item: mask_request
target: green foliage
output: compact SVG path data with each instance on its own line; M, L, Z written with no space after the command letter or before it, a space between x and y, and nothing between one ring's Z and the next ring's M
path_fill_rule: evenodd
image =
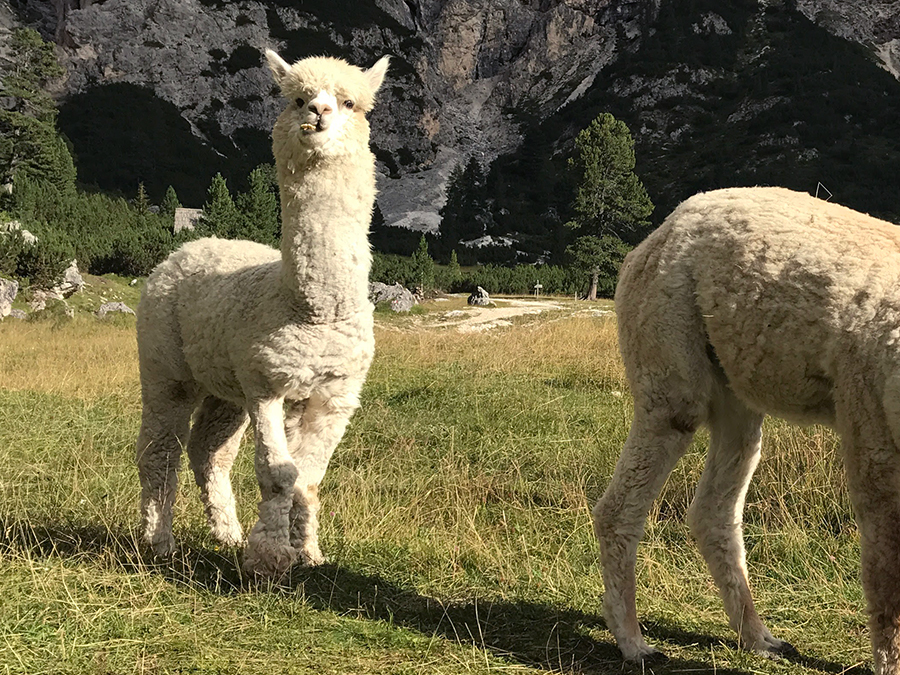
M23 249L26 245L22 234L17 230L11 230L9 231L0 231L0 276L5 277L10 277L15 276L19 257ZM1 217L0 218L0 224L6 221Z
M486 233L491 221L485 175L478 161L472 156L463 168L461 164L454 168L448 180L446 202L441 209L440 240L442 248L448 252L456 248L461 241L468 241L481 237Z
M480 285L490 293L527 295L532 293L535 283L541 283L545 294L573 295L583 284L583 276L573 268L565 268L560 266L520 264L512 267L488 265L480 266L465 270L459 267L434 265L434 288L445 292L470 292ZM373 263L370 280L389 284L400 283L408 288L415 288L419 283L420 273L412 258L395 255L386 255L376 252L373 257Z
M10 40L10 71L2 78L2 95L6 102L0 109L0 182L7 182L21 172L29 177L51 181L60 189L73 189L75 180L75 168L70 152L56 130L56 106L45 89L49 81L60 76L63 72L56 60L52 44L44 42L36 31L29 29L15 29Z
M435 267L434 262L428 251L428 244L424 235L422 235L420 241L418 249L413 253L412 260L413 273L415 285L422 289L422 291L428 291L433 289L435 285Z
M175 189L170 185L167 189L163 199L160 205L160 214L170 219L174 219L176 209L183 207L177 196Z
M239 195L236 200L239 224L236 233L236 238L247 239L273 246L277 246L281 236L280 211L277 189L277 179L273 165L261 165L252 170L249 176L250 187L248 191Z
M67 237L57 231L48 228L36 231L37 241L31 244L25 244L19 252L16 264L15 276L21 279L27 279L32 286L40 288L49 288L61 281L64 272L74 255L74 251Z
M575 154L569 161L569 166L579 178L579 182L573 206L576 215L572 225L582 229L587 234L621 236L626 233L646 229L649 225L648 219L653 210L653 205L640 180L633 170L635 165L634 142L626 125L608 113L603 113L593 120L589 126L578 134L575 143Z
M589 290L586 295L588 300L595 300L599 296L611 298L614 292L619 269L629 248L624 242L616 237L608 236L597 237L592 235L586 235L578 238L567 250L574 260L574 265L590 282Z
M213 178L208 189L207 200L203 207L203 213L198 229L204 234L209 234L224 238L236 238L241 228L241 218L226 184L226 179L218 172Z
M150 203L142 181L138 186L138 190L134 202L134 207L138 215L141 216L146 215L150 209Z

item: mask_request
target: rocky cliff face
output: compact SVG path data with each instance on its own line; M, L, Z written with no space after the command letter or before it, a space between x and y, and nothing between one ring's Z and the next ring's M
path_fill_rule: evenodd
M609 110L628 123L636 138L639 171L662 212L692 191L730 184L780 184L812 190L820 179L846 188L844 203L887 216L892 214L874 176L896 175L899 131L896 121L900 1L872 0L306 0L303 4L281 0L0 0L0 5L56 41L69 76L62 85L60 124L73 143L82 180L131 194L141 180L155 198L171 183L187 205L201 205L212 172L221 171L235 182L259 162L270 161L268 131L282 104L259 55L271 46L289 60L311 54L332 53L365 66L386 53L394 57L380 103L372 113L373 143L381 173L379 204L387 223L425 230L436 229L451 168L473 156L492 168L494 234L524 242L533 235L530 257L549 250L547 231L559 247L569 192L560 178L574 134L600 112ZM894 74L895 80L878 70L876 62Z
M797 8L810 19L830 32L834 34L870 47L886 69L900 79L900 3L895 0L796 0Z
M635 44L653 16L656 0L378 0L373 3L356 3L351 0L321 0L314 2L179 0L55 0L51 3L23 0L12 3L25 20L38 25L59 44L66 71L63 119L83 168L112 122L103 107L116 105L119 98L146 98L126 84L148 89L160 100L143 106L160 107L159 115L183 118L193 134L220 155L226 171L232 158L236 174L245 169L243 158L266 159L267 133L281 105L258 52L271 46L290 59L317 53L337 54L364 65L386 53L394 56L387 89L372 116L373 140L382 176L379 203L388 223L421 229L436 229L446 176L457 163L473 155L488 161L520 144L526 120L547 115L588 88L600 70L620 52ZM197 167L202 179L189 186L176 185L182 198L196 204L211 167ZM158 193L165 179L134 176ZM100 127L92 129L87 109L92 109ZM187 165L174 170L175 178L191 173ZM103 188L108 178L95 176ZM66 105L82 107L82 111L65 109Z

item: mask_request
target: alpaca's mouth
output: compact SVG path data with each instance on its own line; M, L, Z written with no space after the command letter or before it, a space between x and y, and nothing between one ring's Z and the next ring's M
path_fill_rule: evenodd
M317 130L317 125L315 124L309 123L305 123L300 125L300 129L306 132L311 132Z

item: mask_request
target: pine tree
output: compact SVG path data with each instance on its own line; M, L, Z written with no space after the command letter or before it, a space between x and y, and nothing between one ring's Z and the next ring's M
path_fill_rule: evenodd
M601 276L608 281L614 279L627 247L621 238L639 236L649 225L648 219L653 210L653 205L639 178L633 171L635 165L634 142L626 125L608 113L603 113L577 135L575 145L576 153L569 161L570 169L580 178L573 205L576 216L567 226L580 230L581 235L566 251L575 259L575 265L590 276L590 287L586 297L595 300Z
M71 153L56 129L57 109L46 89L48 82L62 75L63 71L56 60L53 45L43 41L39 34L31 29L15 29L11 35L9 61L13 66L2 79L2 95L5 101L0 111L0 182L11 181L21 171L31 178L51 181L63 192L73 190L76 175Z
M473 156L464 167L459 165L453 169L448 180L446 202L439 212L441 216L440 234L445 250L452 249L462 241L468 241L484 236L491 221L487 195L485 175L478 161Z
M237 236L273 246L279 242L281 233L279 202L275 190L274 175L271 165L260 165L251 172L249 177L250 187L248 192L240 194L237 200L237 206L242 224Z
M208 189L207 201L203 206L203 212L200 225L205 232L224 238L235 238L239 233L241 225L241 219L227 186L225 178L218 172L213 178Z
M623 236L640 230L650 225L648 219L654 207L641 181L633 171L635 165L634 142L626 125L607 112L593 120L589 126L578 134L575 144L576 150L575 155L569 159L569 166L580 179L573 205L576 215L571 226L583 229L586 234Z
M150 212L150 203L143 182L139 182L138 187L137 194L134 201L134 207L138 215L142 216Z
M417 249L412 256L412 263L414 274L415 283L423 292L434 289L435 275L434 262L428 251L428 245L424 234L422 235Z
M160 207L160 214L174 220L175 210L182 207L175 190L170 184L167 189L161 204Z

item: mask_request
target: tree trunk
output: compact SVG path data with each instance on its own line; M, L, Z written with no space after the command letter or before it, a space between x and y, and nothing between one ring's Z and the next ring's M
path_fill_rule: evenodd
M597 293L599 274L599 270L593 269L591 275L591 282L586 299L593 301L597 299Z

